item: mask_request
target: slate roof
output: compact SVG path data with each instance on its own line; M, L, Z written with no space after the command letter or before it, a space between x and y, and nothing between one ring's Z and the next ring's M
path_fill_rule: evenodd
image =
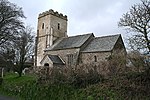
M82 52L98 52L107 51L111 51L116 43L120 35L121 36L120 34L119 34L117 35L106 36L100 37L95 37L85 48Z
M81 35L73 36L65 38L61 38L59 41L59 43L53 44L55 45L51 48L45 49L48 50L58 50L63 49L76 48L80 47L92 36L94 36L93 33L89 33L91 34L87 34Z
M54 64L59 64L64 65L63 61L61 60L59 56L55 55L48 55L48 56L53 63Z

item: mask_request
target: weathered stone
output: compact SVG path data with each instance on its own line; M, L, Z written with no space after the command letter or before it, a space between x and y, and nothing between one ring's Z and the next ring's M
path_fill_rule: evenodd
M67 31L67 16L63 16L62 14L58 14L58 12L54 12L53 10L50 10L41 14L39 14L38 22L37 33L37 41L36 45L37 45L36 47L37 51L36 62L36 66L40 66L40 62L44 56L44 50L48 47L50 46L50 41L51 43L53 42L59 38L62 37L67 37L66 33ZM48 38L48 36L50 37L52 38Z
M41 14L39 14L38 21L37 37L36 50L36 68L33 69L39 70L48 66L48 68L52 68L57 67L61 69L78 70L79 72L82 68L87 74L90 70L94 70L100 74L107 76L110 72L108 64L108 60L110 59L112 55L116 55L121 52L122 52L125 57L126 53L125 47L120 34L119 35L115 35L100 37L95 37L93 33L88 34L69 37L67 35L67 16L62 14L63 13L54 12L52 9ZM63 64L54 64L53 60L55 60L47 56L55 57L59 58L59 61L62 61Z

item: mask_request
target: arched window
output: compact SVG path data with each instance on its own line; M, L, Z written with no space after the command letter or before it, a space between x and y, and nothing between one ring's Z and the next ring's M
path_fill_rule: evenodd
M37 38L39 35L39 30L37 30Z
M45 67L49 67L49 64L47 63L44 64Z
M60 28L60 23L58 23L58 31Z
M42 25L42 29L44 29L44 22Z
M94 61L97 62L97 56L94 56Z

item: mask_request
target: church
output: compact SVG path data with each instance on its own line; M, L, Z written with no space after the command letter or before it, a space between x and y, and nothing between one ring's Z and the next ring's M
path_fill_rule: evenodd
M111 35L109 36L95 37L93 33L81 34L74 36L68 36L67 33L67 20L68 22L67 16L60 13L56 12L51 9L51 10L39 14L38 19L37 35L36 40L36 48L35 61L35 65L37 68L42 67L65 67L81 65L98 65L102 61L107 61L109 57L113 54L118 54L118 53L123 51L124 53L126 52L124 44L122 39L121 34Z

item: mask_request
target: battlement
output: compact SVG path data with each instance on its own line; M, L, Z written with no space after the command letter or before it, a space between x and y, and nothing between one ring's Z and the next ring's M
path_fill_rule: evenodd
M67 20L67 16L62 14L63 13L58 13L57 11L55 12L54 10L50 9L51 10L41 13L40 13L38 18L45 17L43 16L49 15L50 15L50 14L58 17L63 19Z

